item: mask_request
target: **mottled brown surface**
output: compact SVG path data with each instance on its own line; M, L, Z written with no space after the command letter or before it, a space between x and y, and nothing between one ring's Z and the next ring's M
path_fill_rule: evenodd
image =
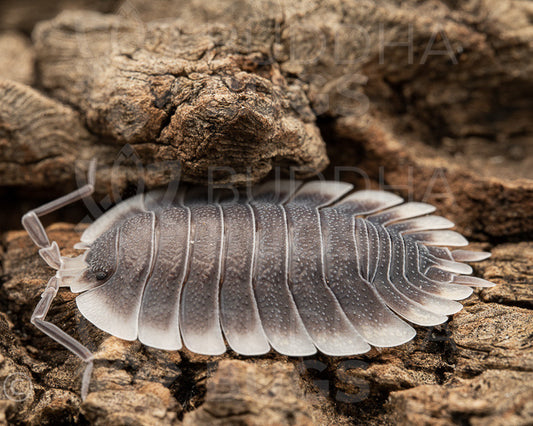
M340 157L339 166L357 166L357 173L344 172L339 175L359 185L365 185L364 176L371 185L378 180L381 188L394 190L407 199L428 202L437 206L444 215L455 222L459 230L467 236L483 240L494 238L532 239L533 232L533 180L522 176L516 179L507 179L497 175L486 177L447 154L442 149L425 145L420 142L396 136L387 126L374 119L363 123L356 117L337 119L333 132L341 140L331 142L331 158L349 150L355 156L359 153L363 153L358 161L349 162L349 156ZM479 152L478 157L484 154ZM509 164L510 169L514 166Z
M87 147L78 147L80 160L96 155L101 163L99 194L124 191L142 177L149 187L167 183L176 173L178 160L181 164L181 175L185 180L242 183L260 180L275 166L303 177L323 170L328 163L323 140L327 140L331 174L337 165L359 166L374 182L381 172L385 184L412 198L423 199L429 191L444 213L456 219L461 230L478 238L529 235L533 232L531 217L533 154L531 114L533 107L531 5L524 1L474 0L457 4L442 2L383 2L363 1L351 8L338 1L318 2L220 1L212 3L175 1L146 4L134 1L106 5L115 15L74 11L76 2L53 20L36 23L32 33L36 58L35 85L49 96L77 110L87 129L94 137ZM5 138L24 158L1 165L2 186L58 189L73 182L73 167L65 169L69 151L42 165L34 159L50 158L45 146L34 143L30 152L24 149L28 145L9 133ZM14 103L5 102L0 128L28 115ZM4 18L4 28L13 28L8 22L31 22L30 11L15 6ZM145 169L124 162L133 152L124 144L131 144ZM30 97L29 109L39 108L40 102ZM41 128L43 138L51 132ZM103 11L100 3L92 7Z
M258 51L240 52L238 47L227 41L227 28L213 28L207 25L189 28L181 22L143 25L119 16L69 12L62 14L53 21L39 24L34 32L42 85L58 98L81 109L86 117L89 129L103 138L110 138L116 145L133 144L144 158L156 162L180 160L184 177L190 180L206 182L211 168L214 181L240 183L264 177L274 165L285 163L294 166L298 176L306 176L327 166L325 148L301 84L289 84L280 72L278 65L265 63L267 58Z
M323 424L420 424L525 425L533 423L533 243L533 55L533 6L525 0L414 1L343 1L195 0L104 2L65 0L58 2L4 2L0 7L0 202L0 424ZM96 204L72 206L45 221L68 220L47 228L65 254L73 255L80 228L70 224L146 187L162 186L177 176L177 161L181 162L181 176L190 181L216 181L242 184L262 179L274 169L303 176L319 172L354 183L359 188L386 188L409 199L432 203L482 250L490 250L494 257L475 266L475 274L497 283L497 287L476 291L446 325L419 329L416 339L397 348L375 349L363 356L341 359L319 355L306 359L290 359L274 353L251 359L230 353L217 357L155 350L108 336L80 317L72 294L62 289L48 317L95 352L97 360L87 401L80 401L81 362L30 325L30 315L51 272L18 224L21 212L75 188L92 156L98 157Z
M0 162L2 169L2 183L22 186L37 182L66 181L65 175L73 179L75 162L78 160L88 162L91 157L83 153L91 143L92 137L83 124L81 117L70 108L41 94L41 93L22 84L7 80L0 80L0 96L2 100L0 107Z

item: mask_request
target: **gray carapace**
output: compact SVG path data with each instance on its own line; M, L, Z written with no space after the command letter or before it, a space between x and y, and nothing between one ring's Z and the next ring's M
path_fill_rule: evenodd
M94 162L90 167L88 184L72 193L27 213L22 222L43 258L57 273L50 279L31 320L41 330L87 362L82 387L82 397L87 395L93 360L90 350L44 318L60 286L65 286L78 295L76 301L81 314L99 328L122 339L139 341L155 348L177 350L184 346L196 353L215 355L225 352L228 346L238 354L259 355L272 350L291 356L305 356L320 351L327 355L342 356L366 353L372 346L385 347L403 344L413 338L416 332L409 323L427 326L438 325L463 307L457 300L469 297L473 287L493 286L490 282L470 276L472 269L462 261L478 261L488 257L489 253L447 249L469 244L460 234L449 230L454 223L432 214L436 208L427 204L415 202L404 203L400 197L387 192L370 190L354 192L351 184L329 181L273 181L255 188L251 196L210 201L194 192L179 191L171 200L158 191L136 196L117 205L88 227L75 247L84 251L79 257L61 257L58 245L50 242L38 217L92 194L96 169Z

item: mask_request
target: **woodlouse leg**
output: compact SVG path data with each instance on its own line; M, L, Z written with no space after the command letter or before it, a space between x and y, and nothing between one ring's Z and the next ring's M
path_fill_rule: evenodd
M50 266L55 269L59 269L61 265L61 257L56 241L50 243L48 237L39 217L47 214L90 195L94 192L96 161L94 158L90 164L88 174L88 183L76 190L68 194L30 211L23 216L22 220L22 224L35 244L40 247L39 254L46 262Z
M81 394L83 401L87 397L91 374L93 367L93 353L79 342L55 325L45 320L47 314L53 300L57 294L60 284L60 280L56 277L52 277L49 281L41 296L41 300L37 305L31 317L31 322L41 331L54 340L62 345L87 363L83 376Z
M59 248L56 242L50 242L39 217L72 203L92 194L94 190L96 161L92 159L88 173L88 183L82 187L66 195L28 212L22 217L22 224L35 244L40 247L39 254L53 269L60 269L62 262ZM38 329L62 345L87 363L83 377L81 394L83 400L87 396L93 364L93 355L86 347L55 325L45 320L47 314L52 302L56 295L61 284L60 277L54 276L49 281L41 296L40 301L32 314L31 321Z

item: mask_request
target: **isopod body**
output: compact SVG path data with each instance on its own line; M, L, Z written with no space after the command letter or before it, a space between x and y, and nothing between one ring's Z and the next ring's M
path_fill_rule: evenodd
M43 318L59 286L67 286L78 295L76 301L81 314L100 329L125 340L139 339L142 343L159 349L178 350L184 346L196 353L215 355L225 352L228 346L238 354L259 355L272 350L291 356L305 356L320 351L328 355L341 356L365 353L372 346L385 347L399 345L413 339L415 332L410 323L427 326L438 325L463 307L456 301L470 296L473 287L486 287L494 284L471 276L472 268L463 262L486 259L489 253L447 249L468 244L464 237L450 230L454 223L431 214L436 209L427 203L404 202L399 196L381 191L367 190L354 192L351 184L329 181L298 182L278 181L259 186L251 195L211 201L207 198L181 191L171 199L162 191L138 195L115 206L88 227L75 247L85 251L76 258L61 257L55 243L50 244L36 217L88 194L79 189L77 194L30 212L22 222L40 248L41 256L57 270L32 318L36 325L88 362L92 362L92 354L77 341L54 335Z
M315 181L298 187L296 183L281 182L265 185L249 199L211 202L200 197L179 197L173 202L162 202L160 192L141 195L124 202L108 212L85 231L78 246L85 249L83 271L63 280L78 296L77 305L83 316L102 330L125 340L139 339L145 345L176 351L184 345L193 352L214 355L226 352L226 342L237 353L251 355L267 353L271 347L282 354L300 356L313 354L317 349L328 355L348 355L366 352L371 346L395 346L410 340L415 334L414 329L397 315L415 324L429 326L440 324L462 307L456 300L470 296L472 289L460 274L472 272L468 266L457 262L464 254L435 246L466 246L466 240L456 232L440 230L454 226L448 220L428 214L436 209L428 204L410 203L397 206L404 200L387 192L361 191L345 196L353 187L345 183Z

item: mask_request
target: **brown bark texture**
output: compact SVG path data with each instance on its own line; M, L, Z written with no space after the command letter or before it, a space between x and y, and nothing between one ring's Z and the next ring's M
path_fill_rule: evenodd
M0 3L0 424L44 424L327 425L331 424L524 425L533 424L533 5L526 0L408 1L276 0L69 1L25 1ZM97 358L88 399L80 400L81 361L30 325L30 315L53 271L44 264L20 223L22 213L80 186L92 157L98 160L96 192L91 203L70 207L44 220L51 239L57 241L64 255L78 254L73 248L86 222L115 202L142 190L163 186L176 179L199 184L250 185L278 175L304 179L317 176L348 181L360 189L388 189L408 199L436 204L439 214L453 220L475 249L491 251L493 257L474 266L475 274L496 283L496 287L475 291L448 323L431 328L418 327L416 339L399 347L378 349L357 357L331 358L321 354L299 360L272 353L252 359L229 353L212 358L187 352L163 352L112 337L94 327L78 313L73 294L61 289L47 318L93 350Z

